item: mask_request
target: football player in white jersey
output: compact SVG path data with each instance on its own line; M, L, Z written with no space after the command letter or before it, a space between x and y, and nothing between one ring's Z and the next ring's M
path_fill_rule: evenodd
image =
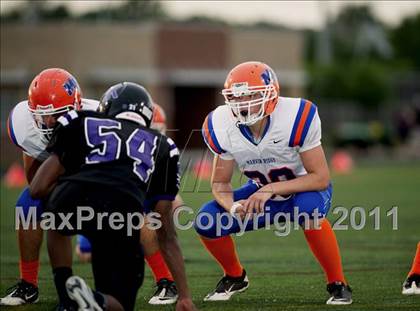
M43 71L34 78L30 86L28 99L17 104L10 113L7 126L10 140L22 150L24 167L28 183L30 183L38 168L49 155L45 150L50 136L58 118L71 109L77 109L96 110L99 102L94 100L82 99L80 88L75 78L65 70L57 68L51 68ZM20 271L20 280L16 285L10 288L7 295L0 300L0 305L15 306L38 301L38 286L39 256L43 233L40 227L24 229L20 226L18 233L18 238L20 257L19 267ZM36 207L36 219L39 220L42 212L42 201L32 199L29 193L29 189L25 187L17 201L16 207L22 208L23 215L27 218L31 207Z
M239 221L245 224L246 231L264 227L276 221L289 219L298 223L304 228L304 234L312 252L319 262L326 275L328 291L330 295L327 304L343 305L352 303L352 294L343 273L339 248L329 221L325 218L331 205L332 190L327 162L321 144L321 125L316 106L307 99L279 97L279 85L274 71L262 62L245 62L232 69L228 75L222 92L226 105L219 106L207 116L204 122L202 132L205 141L210 150L215 154L211 182L212 190L215 200L204 204L200 210L195 221L195 228L206 248L222 267L224 274L214 290L205 297L204 301L218 301L229 300L233 294L245 291L249 284L246 272L239 260L231 234L239 232L241 228ZM233 191L231 184L231 180L236 164L250 181L240 188ZM252 217L258 214L265 217Z

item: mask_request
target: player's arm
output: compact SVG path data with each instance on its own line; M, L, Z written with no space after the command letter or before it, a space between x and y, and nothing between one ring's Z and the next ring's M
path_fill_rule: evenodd
M37 171L31 182L30 187L30 193L33 199L38 199L43 198L47 196L52 190L55 186L59 177L65 172L64 168L60 162L59 157L53 153L46 161L44 161Z
M213 110L204 120L202 128L202 133L203 139L208 148L214 155L211 182L212 192L217 202L230 213L233 203L233 192L231 184L231 181L235 164L234 157L226 150L222 148L223 144L221 139L225 133L220 127L222 122L214 122L219 120ZM216 127L219 130L215 130Z
M10 113L10 114L7 120L7 132L11 142L21 150L22 150L23 160L24 169L26 178L28 183L30 183L40 165L43 163L36 159L35 153L33 148L29 148L26 144L24 148L25 137L27 134L25 127L16 127L13 125L20 124L22 119L20 118L21 114L15 112L14 114L15 108ZM24 103L21 103L16 106L18 106Z
M186 301L191 301L192 304L190 291L187 284L187 280L185 270L184 261L178 241L173 219L172 201L161 200L156 204L155 211L159 213L161 217L162 225L157 231L157 236L159 243L160 249L167 264L175 280L179 293L178 301L182 304L186 303Z
M66 118L62 116L57 120L59 124L55 129L46 149L51 155L42 164L37 171L30 185L30 193L33 198L42 198L48 195L52 190L56 184L60 175L64 174L65 170L63 163L63 158L66 157L69 146L73 145L71 140L76 136L71 134L70 127L77 124L73 120L70 124Z
M300 153L301 160L307 172L307 174L291 180L277 182L266 185L261 188L242 203L245 209L248 213L257 212L263 212L265 203L274 195L280 195L285 196L299 192L312 191L320 191L326 189L330 182L330 176L327 163L322 146L320 145L312 149Z
M155 166L155 170L151 177L151 181L148 193L148 197L151 202L156 201L155 211L160 214L162 225L157 231L157 236L160 249L167 264L174 278L179 292L179 296L176 308L178 310L195 310L188 287L182 253L178 241L173 218L173 210L172 205L179 189L179 182L180 178L179 171L179 151L173 141L168 138L162 138L167 140L160 145L158 156L158 161Z
M322 146L321 145L311 149L300 153L301 160L307 172L307 174L291 180L278 182L267 185L263 187L267 191L271 190L274 194L283 195L307 191L320 191L326 189L330 182L330 178L329 169Z
M330 182L330 176L328 166L321 143L321 122L315 105L306 100L304 106L309 108L309 112L306 117L298 118L294 121L301 126L310 128L305 134L304 130L300 135L294 135L292 132L289 144L290 147L296 147L303 165L308 174L292 180L284 181L270 184L263 187L261 191L267 191L279 195L285 195L307 191L318 191L326 189Z
M27 155L28 154L23 153L23 162L25 174L28 184L29 182L30 184L36 172L43 162L39 161L32 157Z
M217 202L224 208L229 212L234 202L233 197L233 191L231 181L234 169L235 164L235 160L226 160L222 159L219 155L215 155L213 163L211 182L212 192Z

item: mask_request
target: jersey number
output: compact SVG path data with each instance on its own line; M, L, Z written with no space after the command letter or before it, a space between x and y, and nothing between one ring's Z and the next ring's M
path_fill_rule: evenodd
M115 120L105 119L85 118L85 137L88 146L93 148L91 152L86 156L86 163L90 164L114 161L120 159L121 147L121 139L113 130L121 130L121 123ZM156 148L157 136L137 128L126 141L126 148L127 156L133 160L133 171L143 182L147 182L154 169L154 161L153 154Z
M265 175L259 171L244 171L244 174L249 178L258 182L263 185L280 181L285 180L290 180L296 178L296 177L292 170L286 167L281 167L283 168L272 169L268 174L270 181L268 181Z

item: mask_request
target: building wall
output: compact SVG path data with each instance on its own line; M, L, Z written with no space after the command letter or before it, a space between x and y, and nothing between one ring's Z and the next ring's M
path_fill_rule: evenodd
M168 24L160 26L157 36L157 58L158 67L162 69L224 69L227 65L228 50L227 49L229 37L227 35L225 28L217 27L207 27L201 26L193 27L186 25L175 25Z
M68 23L59 24L45 24L29 27L24 25L2 24L1 41L1 71L20 68L24 68L32 74L38 72L44 68L55 66L67 68L73 72L77 72L83 80L87 77L87 73L101 67L122 68L139 68L146 69L155 67L155 48L154 41L156 32L154 25L144 25L140 26L127 24L122 25L112 24L96 24L92 25Z
M273 69L284 70L302 70L303 49L304 39L300 33L292 31L284 31L256 29L231 29L229 37L230 51L228 59L228 67L231 67L241 62L252 60L260 60L270 65Z
M51 23L30 26L13 24L2 24L0 52L1 58L2 86L10 83L24 86L41 70L47 67L64 67L76 75L82 85L108 84L126 78L136 78L146 84L200 83L213 84L226 74L229 69L240 62L255 59L267 62L278 72L284 72L286 84L291 84L288 77L290 73L302 72L302 61L303 39L301 33L288 31L233 29L225 27L209 27L193 25L161 24L112 24Z
M251 29L234 29L223 26L210 26L182 24L131 24L48 23L34 25L2 24L0 49L1 57L1 111L2 147L7 141L5 127L8 113L16 103L26 97L28 85L35 75L43 69L50 67L62 67L73 73L80 83L85 97L97 98L112 84L123 81L132 81L145 85L150 91L155 100L167 110L169 128L183 128L186 133L178 131L174 136L184 143L189 135L186 131L189 127L199 129L205 114L223 102L220 92L227 73L235 65L241 62L253 59L267 62L279 75L281 85L285 95L296 95L301 92L304 81L302 77L302 61L303 37L298 32ZM192 147L202 147L201 137L192 140ZM188 127L184 124L187 118L178 114L185 113L191 116ZM200 91L206 96L200 98Z

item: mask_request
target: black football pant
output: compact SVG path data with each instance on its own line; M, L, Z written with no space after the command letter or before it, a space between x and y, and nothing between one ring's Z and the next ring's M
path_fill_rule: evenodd
M92 267L96 290L104 294L113 296L121 303L126 311L130 311L134 309L137 292L141 286L144 274L144 256L140 242L140 230L133 229L132 235L128 237L126 225L119 230L112 229L107 218L103 218L101 230L97 228L98 213L106 213L111 214L115 212L121 213L126 219L127 213L141 212L141 207L137 200L128 195L111 188L97 185L92 183L85 183L70 181L61 182L54 190L48 200L47 211L51 211L55 214L72 212L76 214L76 206L91 207L95 212L94 218L84 223L80 230L61 229L60 233L65 235L84 234L92 244ZM71 219L72 228L77 228L77 220L74 214Z

